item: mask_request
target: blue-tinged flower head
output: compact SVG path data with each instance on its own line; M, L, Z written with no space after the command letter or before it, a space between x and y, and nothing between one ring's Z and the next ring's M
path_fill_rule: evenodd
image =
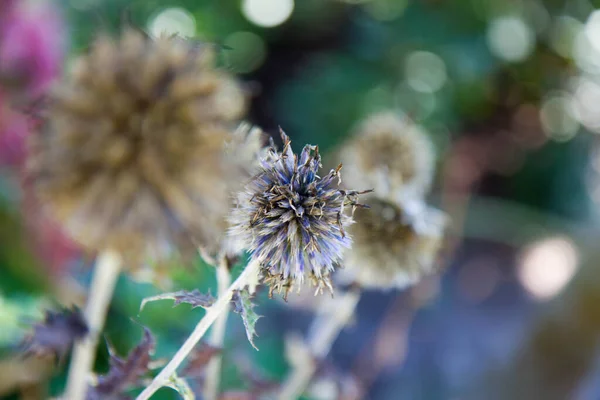
M330 274L341 260L343 251L351 246L351 239L344 229L352 223L352 217L345 212L349 208L358 207L357 198L362 192L341 190L338 186L341 181L340 173L341 165L321 178L318 173L322 163L317 146L306 145L299 156L293 153L290 139L281 131L284 147L279 153L273 144L261 162L260 172L248 183L245 191L238 196L237 206L232 213L230 235L238 246L249 251L253 260L260 262L265 282L270 286L270 295L275 290L286 293L308 277L319 293L325 287L332 290Z

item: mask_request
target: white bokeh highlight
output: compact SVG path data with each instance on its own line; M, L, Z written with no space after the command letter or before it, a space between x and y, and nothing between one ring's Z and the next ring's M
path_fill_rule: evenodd
M575 118L574 103L573 99L568 93L556 92L546 96L541 105L540 110L540 118L544 131L549 138L558 141L566 141L574 137L579 128L579 121Z
M490 51L497 57L509 62L517 62L525 60L533 51L535 43L535 33L524 20L515 16L507 16L494 19L489 25L486 37Z
M550 237L534 243L525 249L521 255L517 272L519 281L528 292L535 298L541 300L548 300L559 294L571 280L575 274L578 268L579 256L578 251L572 241L565 237Z
M286 21L291 15L294 9L294 0L243 0L242 5L242 11L244 15L249 21L258 26L269 28L277 26Z
M194 16L186 10L178 7L168 8L161 11L152 18L150 20L148 27L150 34L155 38L164 35L175 35L183 37L191 37L195 36L196 30L196 22Z
M417 51L408 55L405 61L404 70L406 80L408 85L415 91L426 93L432 93L437 91L443 87L447 79L446 65L442 59L434 53L423 51Z

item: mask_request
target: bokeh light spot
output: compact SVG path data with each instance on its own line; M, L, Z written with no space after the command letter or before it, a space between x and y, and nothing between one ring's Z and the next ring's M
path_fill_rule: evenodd
M544 300L550 299L560 293L572 278L577 270L579 258L577 250L571 240L565 237L553 237L541 240L525 249L520 258L520 263L517 271L519 280L526 290L537 299Z
M444 61L438 56L430 52L420 51L410 53L405 62L405 75L408 85L413 89L420 92L431 93L440 89L445 83L447 79L446 67Z
M168 8L163 10L150 19L148 26L150 33L154 37L159 37L162 35L177 35L183 37L193 37L196 32L196 24L194 16L187 11L181 8L176 7L174 8Z
M566 141L572 138L577 132L579 127L579 123L574 117L572 97L565 93L550 94L544 101L540 109L540 117L544 131L549 137L557 141Z
M585 25L585 32L590 43L594 47L596 51L600 51L600 10L596 10L590 14L587 21Z
M523 61L530 55L533 50L535 42L535 36L532 30L521 18L515 17L500 17L492 21L488 27L487 36L487 43L492 53L496 56L504 60L511 62Z
M253 71L262 65L266 57L267 51L266 45L261 37L251 32L242 31L233 33L224 40L224 45L228 47L224 54L230 67L237 73L248 73Z
M596 105L600 103L600 84L591 79L581 78L576 80L574 85L573 104L574 113L577 119L590 130L597 133L600 133L600 113L599 113Z
M560 16L555 20L549 33L550 37L550 43L553 49L562 57L569 58L573 57L576 39L583 29L583 24L570 16Z
M258 26L265 27L274 27L279 25L286 21L292 14L294 7L294 0L243 0L242 5L242 12L248 20Z

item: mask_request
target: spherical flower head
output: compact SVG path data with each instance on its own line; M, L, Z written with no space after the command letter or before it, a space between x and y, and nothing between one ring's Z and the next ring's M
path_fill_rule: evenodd
M417 126L391 112L385 112L371 116L358 126L353 136L343 147L340 153L341 160L345 168L346 183L351 186L370 187L380 196L394 198L400 195L404 197L420 197L429 190L433 176L434 164L434 155L433 148L426 134Z
M65 49L64 24L57 11L50 2L9 1L0 8L0 82L1 90L8 91L20 97L25 96L31 98L39 96L58 75L62 67Z
M438 253L443 243L443 232L446 225L446 216L439 210L429 207L419 200L404 201L400 204L375 197L368 199L370 210L357 210L355 214L355 223L348 229L353 236L353 246L344 256L344 268L338 277L342 283L357 283L363 287L380 289L403 288L418 282L422 277L434 272Z
M326 287L332 290L330 274L341 260L343 251L350 247L351 239L345 230L353 222L346 210L361 206L356 202L360 192L342 190L337 186L340 182L340 166L323 177L317 175L322 163L316 146L306 145L300 155L293 154L289 138L282 131L283 149L280 153L273 146L261 162L261 169L237 198L237 207L232 211L230 235L237 245L250 251L252 261L260 263L265 281L270 287L270 295L275 291L287 293L296 285L300 287L304 280L309 279L319 292Z
M233 78L214 68L212 48L171 36L154 40L128 29L118 41L103 37L96 41L90 52L76 60L71 75L55 89L49 99L47 127L32 139L30 171L39 196L75 240L93 250L113 249L127 256L156 259L168 256L182 244L217 252L227 227L226 216L231 206L232 189L244 179L243 169L236 160L236 144L245 142L237 139L232 126L244 110L232 108L228 96L244 96L238 86L237 94L232 92Z

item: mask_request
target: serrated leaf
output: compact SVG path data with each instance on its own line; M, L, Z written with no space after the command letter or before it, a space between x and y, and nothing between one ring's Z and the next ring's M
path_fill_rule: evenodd
M113 399L119 399L124 398L123 392L138 385L141 379L149 370L150 356L154 352L155 340L148 328L144 328L144 335L141 342L129 353L126 359L119 358L109 347L110 353L110 369L106 375L98 377L98 382L96 386L89 388L87 396L87 400Z
M183 303L191 304L193 308L201 307L206 308L210 307L215 302L215 298L211 295L201 293L197 288L192 291L183 290L175 292L161 294L145 298L142 300L139 311L141 312L147 303L155 301L169 299L174 300L174 307Z
M33 325L33 333L25 339L22 345L25 354L29 354L40 355L49 353L53 353L61 360L66 356L75 341L86 336L88 332L88 328L84 318L79 309L75 308L69 309L64 308L58 311L46 311L44 321Z
M248 339L252 346L257 350L259 349L255 345L253 340L256 335L255 326L257 321L261 316L256 314L254 310L254 305L251 300L251 295L248 289L244 288L243 290L238 290L234 292L231 301L233 311L241 315Z
M178 376L174 373L165 384L166 387L169 387L178 392L182 399L187 400L195 400L196 398L194 393L190 387L185 379Z

